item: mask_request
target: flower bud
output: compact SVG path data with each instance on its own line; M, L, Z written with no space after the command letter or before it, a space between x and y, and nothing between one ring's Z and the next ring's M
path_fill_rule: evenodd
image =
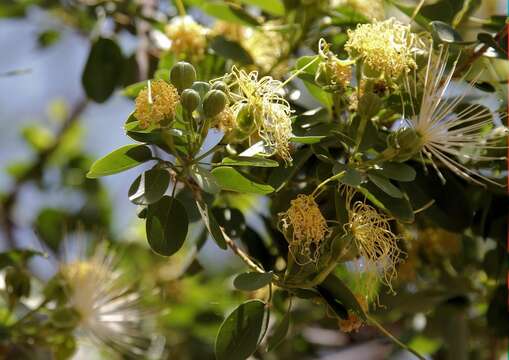
M199 105L201 100L198 92L192 89L186 89L182 92L181 97L181 103L184 109L185 109L190 112L194 111Z
M212 84L212 89L220 90L226 93L228 89L226 83L225 83L222 81L217 81Z
M197 92L198 92L199 96L203 99L205 95L210 89L211 88L209 84L209 83L201 81L196 81L192 84L191 88Z
M203 109L204 113L207 117L211 118L219 114L225 107L227 103L227 98L224 92L217 90L210 90L205 96L203 100Z
M388 145L391 150L391 152L396 154L392 156L393 160L400 161L405 161L413 157L417 153L421 150L422 145L422 141L420 136L413 128L407 127L409 128L400 129L392 133L388 136L387 141Z
M193 66L189 63L181 61L173 66L170 72L170 79L172 83L178 90L180 92L185 89L190 88L196 79L196 72Z
M240 109L238 112L236 120L237 126L241 132L245 133L246 134L250 134L255 128L254 114L251 107L246 104L244 104Z

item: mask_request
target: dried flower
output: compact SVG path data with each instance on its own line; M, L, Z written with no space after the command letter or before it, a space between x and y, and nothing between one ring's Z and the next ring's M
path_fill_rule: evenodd
M281 158L288 162L292 160L289 147L289 142L292 135L291 109L289 103L281 95L282 87L282 83L267 75L258 80L258 73L255 71L248 73L244 70L240 70L234 67L231 73L226 75L223 79L228 84L229 94L233 102L231 109L236 117L246 105L251 109L255 124L255 128L268 149L274 153L278 154Z
M359 254L365 261L368 267L376 270L377 276L381 282L388 286L392 292L392 281L397 275L396 266L401 261L400 256L402 253L397 244L397 237L391 230L388 217L380 213L372 206L363 201L352 201L356 191L347 186L344 191L346 199L346 204L348 212L348 222L345 226L353 235ZM377 274L379 270L382 274Z
M79 315L80 319L78 326L79 334L99 347L103 346L118 353L139 356L143 353L142 346L144 337L139 327L143 316L139 302L139 294L131 290L124 285L119 272L116 268L117 261L111 252L107 252L105 248L99 247L90 258L64 262L60 266L60 272L70 289L69 298L70 304Z
M152 81L149 81L148 86L140 92L136 98L135 103L136 105L135 116L138 120L141 128L147 128L151 126L160 126L163 121L173 118L176 112L176 108L179 102L179 96L175 87L167 83L163 80L156 80Z
M416 68L415 55L420 49L419 41L416 35L411 32L409 25L404 25L392 18L387 20L374 22L373 24L361 24L354 30L348 30L348 40L344 47L352 59L361 60L364 65L364 73L373 77L384 76L389 80L395 80L401 76Z
M289 249L297 262L300 259L304 259L304 263L315 262L319 259L321 253L323 241L331 232L327 225L326 220L323 216L313 196L309 195L299 194L296 199L292 200L290 208L285 212L279 214L282 227L284 231L291 231L292 237L289 243Z
M165 29L166 34L171 41L171 51L178 56L183 55L191 61L198 61L202 59L205 53L207 42L207 29L194 21L192 17L188 16L179 16L172 19Z
M433 160L437 160L457 175L480 185L484 185L483 180L498 185L502 185L472 170L457 160L478 162L504 159L504 157L495 157L482 155L485 151L495 148L496 137L489 138L482 130L488 128L493 125L493 114L480 104L470 104L461 110L456 111L457 107L463 100L467 92L466 89L460 96L447 96L451 80L455 72L457 59L449 69L447 64L449 51L447 47L441 46L438 55L434 56L432 45L429 50L428 63L426 69L419 112L417 113L412 99L411 104L414 114L408 122L410 126L419 135L419 142L416 146L431 162L443 182L446 182ZM408 80L406 84L407 90L415 99L417 92L417 83L411 85ZM474 149L475 153L467 153L466 149ZM504 134L499 131L498 135Z

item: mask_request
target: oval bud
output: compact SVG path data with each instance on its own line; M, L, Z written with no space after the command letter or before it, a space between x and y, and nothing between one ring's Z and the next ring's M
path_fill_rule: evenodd
M387 139L388 146L393 149L395 155L393 155L393 159L397 161L405 161L413 157L417 153L421 150L422 145L422 141L420 135L412 128L408 127L403 129L398 130L390 134Z
M217 90L210 90L205 96L203 100L203 108L204 114L208 117L213 117L219 114L225 107L227 102L227 98L224 92Z
M170 72L170 80L173 85L177 88L179 92L192 86L193 83L196 79L196 72L193 66L189 63L181 61L173 66Z
M192 84L191 88L196 91L197 91L201 99L202 98L203 99L205 95L210 89L211 88L209 83L201 81L196 81Z
M226 93L227 93L228 88L226 84L222 81L217 81L212 84L212 89L220 90Z
M246 104L244 104L239 111L236 120L238 128L244 133L250 133L254 130L255 126L254 115L251 107Z
M198 92L192 89L186 89L182 92L181 97L181 103L184 109L185 109L190 112L194 111L199 105L201 100Z

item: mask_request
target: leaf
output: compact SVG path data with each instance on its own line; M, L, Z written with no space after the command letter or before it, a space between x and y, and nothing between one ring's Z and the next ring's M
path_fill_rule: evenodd
M126 145L118 149L95 161L92 165L87 175L88 178L97 178L102 176L106 176L118 173L135 167L151 159L152 155L150 148L144 145L130 144L132 145Z
M234 191L243 193L268 194L274 191L273 187L269 185L265 184L258 183L250 180L233 168L228 166L221 166L213 169L211 173L215 178L220 187L224 190Z
M219 186L215 179L209 171L197 165L191 167L191 176L199 186L202 189L206 192L212 194L217 194L220 190Z
M314 144L320 142L323 138L327 137L322 135L320 136L295 136L290 139L291 142L306 144Z
M221 326L215 342L215 352L217 360L245 360L256 351L264 320L265 308L265 303L259 300L252 300L244 303L237 307L225 320Z
M312 152L310 148L306 148L298 151L295 155L291 166L287 168L279 167L273 171L269 177L268 183L277 191L281 190L300 169L311 156Z
M253 64L253 59L249 53L238 43L227 39L222 36L215 36L210 43L210 47L219 55L227 59L230 59L240 64L245 65Z
M170 181L170 175L168 171L163 169L151 169L138 176L131 186L128 193L130 201L138 205L145 205L153 203L162 198L168 188Z
M403 222L414 222L414 214L411 205L406 197L398 198L391 197L377 187L369 183L367 183L358 187L359 191L365 195L367 199L374 203L378 207Z
M222 159L221 164L232 166L244 166L265 167L279 167L279 162L269 159L258 157L236 156L238 157L227 157Z
M237 289L245 291L253 291L262 288L271 283L273 276L272 272L261 273L255 272L249 272L247 273L239 274L234 280L233 284Z
M377 186L387 194L395 198L402 198L403 194L400 189L395 186L385 177L376 174L370 171L369 173L368 171L368 178Z
M30 249L17 249L13 250L10 250L6 252L0 252L0 270L8 266L24 266L27 260L34 256L43 256L44 254L38 251Z
M148 205L146 225L146 230L148 242L153 251L164 256L170 256L179 250L182 246L186 238L188 230L188 217L184 206L176 199L169 196L164 196L158 202Z
M433 21L429 24L431 24L433 34L435 38L441 42L446 43L462 43L463 41L462 37L456 30L446 23L441 21Z
M298 77L304 81L304 84L311 95L328 108L331 108L333 104L332 98L330 94L323 90L314 83L314 78L315 74L319 61L314 60L319 56L317 55L313 56L304 56L298 59L295 67L297 71L307 66L310 62L314 61L314 63L306 68Z
M287 311L280 323L276 327L275 331L271 335L268 340L268 351L271 351L278 347L284 340L288 333L291 321L290 311Z
M242 3L259 7L262 10L272 15L277 16L283 16L285 13L285 9L282 1L280 0L240 0L241 4Z
M221 20L222 20L248 26L259 26L260 24L258 20L246 12L239 6L235 4L231 4L218 1L209 1L204 3L201 7L203 11L209 15Z
M206 206L206 212L197 202L197 206L200 213L207 229L213 239L220 248L224 250L228 248L224 237L223 232L218 223L210 207Z
M107 38L98 38L92 45L82 76L82 82L85 92L89 98L99 103L103 103L111 96L117 85L120 85L123 75L123 67L124 59L120 48L116 42Z
M379 173L388 178L393 179L399 181L407 182L415 180L416 175L416 171L410 166L403 163L393 162L384 162L381 170L375 170L375 172Z
M328 291L331 295L348 309L354 312L365 321L367 320L365 312L355 296L345 284L336 275L330 274L322 283L319 287Z

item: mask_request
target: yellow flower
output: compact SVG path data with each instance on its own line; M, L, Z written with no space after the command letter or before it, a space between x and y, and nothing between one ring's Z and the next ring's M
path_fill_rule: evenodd
M416 35L411 32L409 25L404 25L392 18L384 21L379 21L372 24L359 24L355 30L348 30L348 40L344 47L352 59L361 60L364 65L364 72L372 77L384 76L390 80L394 80L403 75L416 68L415 55L420 49L419 40Z
M330 230L327 225L326 221L312 195L299 194L296 199L292 200L290 208L285 212L279 214L281 225L284 231L291 231L292 237L289 243L289 250L297 262L299 258L304 259L304 263L315 262L319 259L321 251L321 247L325 238L330 235Z
M240 43L245 39L247 33L247 29L243 26L239 24L223 21L216 21L212 30L212 35L220 35L229 40L234 41Z
M146 128L150 126L160 126L161 122L172 118L175 116L176 108L179 102L179 96L177 90L173 85L169 84L162 80L156 80L152 81L149 81L148 86L139 93L135 101L136 106L135 115L139 122L142 128Z
M170 51L179 56L183 55L191 61L198 61L202 59L205 53L207 42L207 30L199 24L194 21L190 16L179 16L172 19L165 29L166 34L171 41Z
M363 201L357 201L353 202L355 191L349 187L344 190L346 198L346 202L348 213L348 222L344 227L353 234L354 240L360 255L366 263L367 267L375 270L375 274L381 282L388 286L392 292L392 281L397 275L396 265L402 261L400 257L403 253L399 248L397 244L397 237L391 230L388 217L380 213L372 206Z
M227 105L223 110L223 111L214 117L212 124L212 126L226 133L228 133L232 131L235 127L236 126L235 117L230 107Z
M232 100L231 109L236 117L246 105L251 109L255 124L255 129L268 150L272 154L278 154L281 158L287 162L291 162L289 142L292 136L292 125L291 116L292 110L288 102L281 95L283 85L280 81L276 80L269 76L258 79L258 73L255 71L248 73L233 66L232 72L224 76L223 80L228 84L229 90L229 94Z

